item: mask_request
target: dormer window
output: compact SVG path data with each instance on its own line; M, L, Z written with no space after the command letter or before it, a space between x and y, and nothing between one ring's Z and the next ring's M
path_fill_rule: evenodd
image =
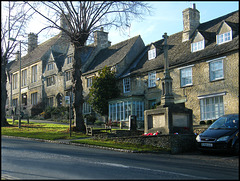
M67 57L67 64L73 63L72 62L72 56L68 56L70 57Z
M217 34L216 37L216 41L218 45L228 42L232 40L233 33L232 31L232 27L230 26L229 25L227 22L223 21L220 26L216 34Z
M228 42L232 40L232 31L227 32L222 34L217 35L217 44L220 44Z
M204 49L205 45L204 40L201 41L192 43L191 46L191 52L194 52Z
M48 72L50 70L53 70L53 63L51 62L52 63L48 63L47 68Z
M156 56L156 48L149 50L148 53L148 60L154 59Z

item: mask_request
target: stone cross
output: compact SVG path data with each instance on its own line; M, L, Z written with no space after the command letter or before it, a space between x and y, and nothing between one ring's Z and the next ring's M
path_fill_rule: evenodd
M167 43L167 37L168 39L167 33L163 33L165 34L162 36L164 39L164 78L162 80L162 90L161 105L163 105L167 106L173 103L174 101L174 97L172 91L172 79L170 75L169 68L168 53L168 49L169 47Z
M167 33L163 33L165 34L162 36L164 39L164 60L165 58L164 63L164 73L166 74L168 74L164 76L169 76L169 67L168 56L168 52L167 37L168 39Z

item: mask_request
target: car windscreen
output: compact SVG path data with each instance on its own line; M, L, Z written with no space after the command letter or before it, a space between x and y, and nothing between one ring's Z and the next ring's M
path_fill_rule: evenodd
M221 117L215 121L209 128L210 129L230 129L239 128L239 121L238 117Z

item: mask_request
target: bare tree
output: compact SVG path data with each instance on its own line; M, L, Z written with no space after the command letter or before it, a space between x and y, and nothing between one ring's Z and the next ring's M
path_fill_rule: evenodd
M32 16L34 12L33 10L32 13L30 8L26 9L26 3L20 2L8 2L4 1L6 2L1 2L1 56L1 126L7 126L9 125L7 121L6 120L6 109L5 111L7 96L6 84L7 80L7 65L13 54L16 50L15 51L17 43L18 42L13 42L9 41L9 38L18 39L19 36L23 36L25 34L25 30L27 22Z
M74 120L75 125L80 132L85 132L85 128L82 114L83 98L82 92L83 90L81 76L82 76L81 67L81 60L80 55L81 49L85 44L89 37L95 30L101 28L99 27L114 26L123 30L129 26L132 19L135 18L143 18L140 16L150 12L150 7L146 3L134 1L61 1L47 2L43 1L39 7L45 6L43 8L49 10L44 12L38 9L33 3L29 2L29 6L33 8L36 12L45 18L50 23L48 27L53 27L58 29L66 33L70 38L70 40L74 47L73 64L73 68L72 77L74 98L73 102L74 112ZM63 15L67 23L68 28L64 28L56 23L58 19Z

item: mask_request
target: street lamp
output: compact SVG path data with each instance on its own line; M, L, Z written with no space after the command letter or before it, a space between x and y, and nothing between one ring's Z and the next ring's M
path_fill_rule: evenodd
M19 43L20 47L19 54L19 123L18 127L21 128L21 42L22 44L21 40L17 40L13 38L9 38L9 40L14 41L20 42Z

